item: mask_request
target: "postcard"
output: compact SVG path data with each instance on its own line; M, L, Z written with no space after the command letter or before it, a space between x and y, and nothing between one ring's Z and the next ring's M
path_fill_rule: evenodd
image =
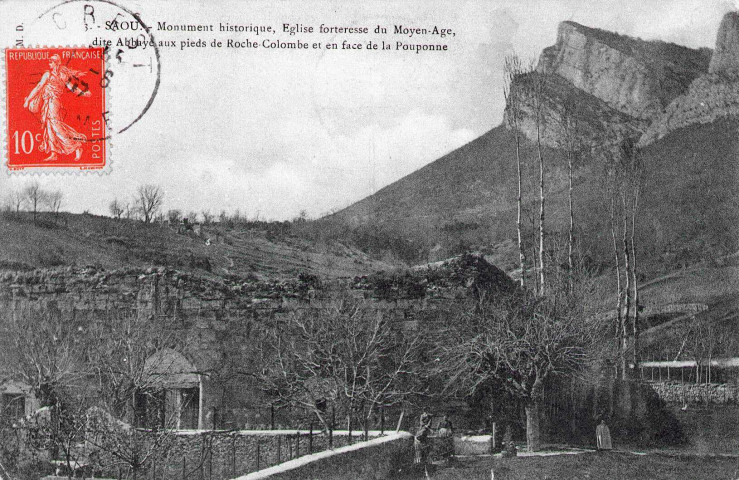
M438 0L294 1L228 0L1 0L0 7L0 478L208 479L339 478L724 478L736 474L739 430L738 268L739 4L730 1Z

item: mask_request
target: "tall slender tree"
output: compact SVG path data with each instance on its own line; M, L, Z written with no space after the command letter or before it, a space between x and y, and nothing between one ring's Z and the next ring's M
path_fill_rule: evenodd
M622 316L623 298L623 293L621 281L621 264L619 250L617 244L616 217L615 208L615 179L610 201L610 227L615 265L616 287L617 292L616 309L616 318L614 335L616 348L619 356L619 361L617 364L617 377L621 375L625 367L625 360L622 351L622 340L623 320Z
M504 75L505 79L504 94L506 105L506 119L514 135L517 172L517 238L519 253L519 263L521 271L520 285L525 288L526 260L523 238L522 199L522 168L520 146L521 135L520 124L522 113L522 88L514 82L520 79L524 71L521 60L515 53L506 57L504 63Z
M544 109L546 81L546 76L538 72L532 72L528 76L530 80L529 83L534 112L534 118L536 130L536 142L539 167L539 243L538 251L539 261L539 270L540 294L544 295L546 291L545 233L546 235L545 220L545 163L542 145L542 138L544 127Z
M573 162L580 153L579 129L577 105L577 99L568 96L560 107L560 119L561 135L560 145L565 151L567 156L568 172L568 196L569 218L568 241L568 287L571 291L573 287L573 273L575 268L574 261L574 248L575 222L573 188Z

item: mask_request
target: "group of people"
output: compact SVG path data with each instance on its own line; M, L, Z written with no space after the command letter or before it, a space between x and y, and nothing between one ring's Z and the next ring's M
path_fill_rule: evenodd
M445 414L437 426L436 435L433 435L432 423L433 415L423 412L420 418L419 427L415 435L414 441L415 457L415 463L421 465L427 465L431 448L430 438L432 437L444 439L440 443L441 447L440 456L443 458L451 458L453 454L453 428L451 420ZM613 447L609 427L603 418L596 428L596 440L597 450L601 451L612 450ZM515 456L516 448L510 439L505 447L506 456Z

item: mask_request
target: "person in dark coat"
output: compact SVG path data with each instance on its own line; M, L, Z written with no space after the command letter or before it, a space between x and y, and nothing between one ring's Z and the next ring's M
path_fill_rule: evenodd
M425 412L420 416L420 422L418 431L417 431L414 439L415 459L414 463L419 464L426 465L428 459L429 443L429 436L431 432L431 424L432 416Z
M599 451L612 450L612 442L609 428L606 423L604 418L596 428L596 434L597 448Z

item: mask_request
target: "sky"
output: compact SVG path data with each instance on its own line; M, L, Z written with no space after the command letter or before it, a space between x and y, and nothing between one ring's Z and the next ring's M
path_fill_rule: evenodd
M161 48L159 88L148 111L124 132L113 134L110 142L112 167L106 174L22 175L0 172L0 198L38 178L43 188L64 192L64 210L107 214L107 205L115 198L127 202L140 184L159 184L165 192L164 210L239 212L250 218L289 220L304 210L313 218L346 207L492 129L503 120L503 58L512 51L534 60L543 48L555 42L558 22L568 20L645 39L659 39L693 47L713 47L722 15L739 7L731 1L681 0L633 0L617 2L600 0L466 1L308 1L179 1L141 2L121 0L114 2L138 14L152 29L155 40L226 39L329 41L333 35L281 33L264 36L242 33L201 33L157 31L158 22L181 24L259 24L281 28L282 24L358 26L434 26L453 29L454 37L409 37L370 34L361 39L447 44L447 52L359 51L199 48ZM95 37L81 28L69 28L62 38L48 28L49 15L38 17L60 2L0 0L0 46L11 46L17 36L16 25L24 24L26 44L87 44ZM151 95L154 77L140 81L124 77L111 91L110 110L119 127L136 116ZM58 7L67 13L85 6L74 2ZM99 5L98 14L113 11L113 5ZM138 50L136 54L147 58L153 50ZM350 36L336 33L337 42Z

